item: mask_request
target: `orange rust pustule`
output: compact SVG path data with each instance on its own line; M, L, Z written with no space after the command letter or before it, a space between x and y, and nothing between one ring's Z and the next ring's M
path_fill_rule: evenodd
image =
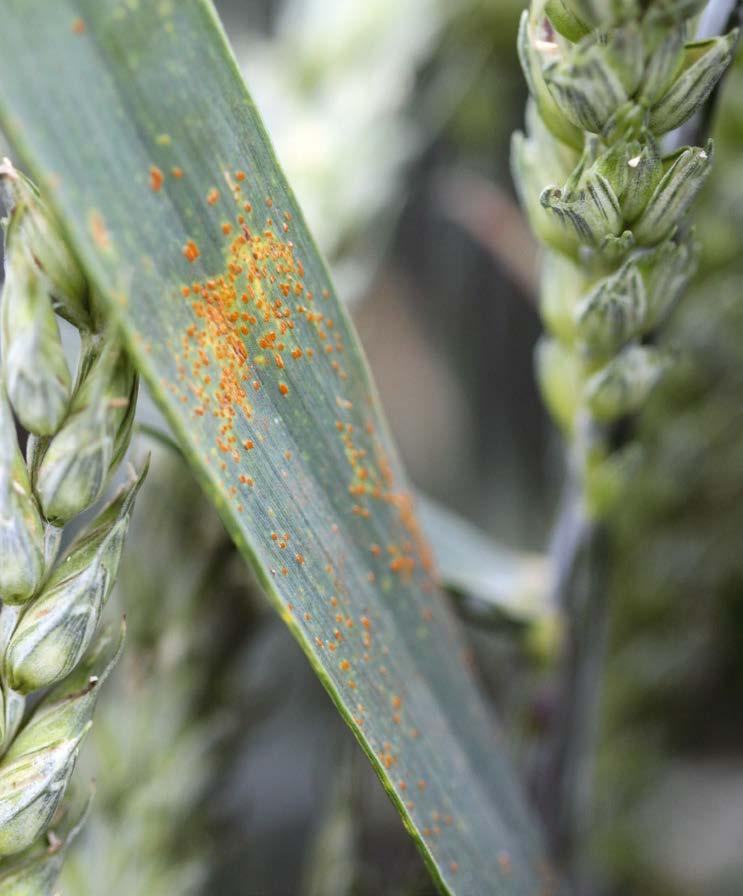
M150 189L154 192L159 192L162 187L164 180L164 176L162 170L155 165L151 165L149 172L149 177Z
M192 263L198 259L200 255L200 251L197 245L193 239L188 239L182 249L182 253L187 260Z
M97 246L104 251L109 251L111 248L111 242L109 233L102 215L97 210L93 210L90 214L89 219L89 224L92 237Z

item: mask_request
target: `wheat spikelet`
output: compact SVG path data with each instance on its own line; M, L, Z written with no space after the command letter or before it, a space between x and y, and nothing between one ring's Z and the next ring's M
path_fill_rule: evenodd
M100 499L130 440L137 390L137 376L114 333L106 327L81 271L33 186L6 159L0 166L0 185L11 207L5 235L6 276L0 312L0 601L0 892L17 896L52 894L65 851L86 815L73 816L63 799L81 745L91 726L94 707L102 684L121 650L123 637L97 632L101 615L115 580L134 502L146 470L134 476L59 557L63 526ZM61 343L59 316L79 329L81 350L74 381ZM16 433L16 419L30 435L24 460ZM27 696L39 694L32 710L26 711Z
M611 453L610 424L641 408L655 385L675 362L669 352L651 343L656 332L694 272L696 251L688 211L709 173L713 155L712 144L664 151L664 136L687 121L703 105L731 61L738 32L704 41L692 41L693 17L706 5L698 0L534 0L522 17L518 39L519 55L530 90L526 132L513 135L512 165L519 196L535 232L545 247L540 309L547 332L538 351L537 370L545 402L573 446L589 514L604 516L618 498L627 465L622 457Z

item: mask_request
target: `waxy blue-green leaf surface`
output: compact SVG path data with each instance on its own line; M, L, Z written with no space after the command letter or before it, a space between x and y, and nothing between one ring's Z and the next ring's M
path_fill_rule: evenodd
M4 0L0 24L0 100L3 127L60 220L94 288L122 324L130 350L211 499L368 755L442 889L453 894L528 896L548 891L539 842L488 708L478 692L459 631L437 587L400 465L382 420L366 363L238 72L210 4L197 0Z

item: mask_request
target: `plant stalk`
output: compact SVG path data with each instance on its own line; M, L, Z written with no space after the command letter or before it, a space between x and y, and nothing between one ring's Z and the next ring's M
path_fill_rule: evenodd
M609 427L600 427L584 409L577 419L566 481L550 550L554 579L552 589L552 605L561 609L565 620L565 641L552 730L534 777L534 793L544 821L549 848L570 892L580 894L592 893L591 869L580 846L589 830L602 689L608 637L609 601L609 536L607 524L599 515L591 518L586 511L585 474L591 450L603 445L614 455L632 440L636 414L623 415ZM721 79L695 114L664 140L666 152L673 153L686 144L703 144L709 131L720 89ZM742 2L718 0L709 4L701 24L701 35L724 33L740 22ZM653 345L657 338L657 328L651 328L644 334L643 345Z

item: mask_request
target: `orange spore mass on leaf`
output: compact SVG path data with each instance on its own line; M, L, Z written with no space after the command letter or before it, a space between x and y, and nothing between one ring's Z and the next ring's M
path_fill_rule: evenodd
M93 210L90 215L89 222L91 234L96 245L101 249L105 251L109 251L111 247L111 242L109 233L102 215L97 210Z
M368 567L360 572L363 582L391 585L402 601L413 580L433 589L431 555L418 525L410 495L397 486L394 466L388 459L384 435L378 435L370 407L344 368L347 336L344 322L334 319L329 290L317 283L314 290L307 288L305 268L286 231L292 215L274 213L276 223L265 211L275 203L255 203L255 211L244 195L244 171L223 172L225 187L221 194L207 185L204 194L209 205L223 199L213 228L224 253L220 269L182 285L175 295L189 306L193 318L179 337L179 376L183 395L201 432L213 434L214 444L206 447L222 471L237 465L224 493L244 513L265 506L266 495L276 486L266 476L281 477L301 502L303 476L312 477L311 460L296 433L282 445L274 427L288 431L300 401L312 406L326 401L330 425L323 438L340 459L337 470L349 495L344 526L331 525L334 539L360 534ZM367 675L383 657L387 645L367 610L353 609L342 570L324 552L329 546L304 537L302 532L288 533L265 532L276 581L298 581L316 587L319 579L331 582L326 593L327 615L319 603L294 615L294 624L306 629L316 650L339 654L338 672L367 669L366 675L337 675L344 689L366 696ZM390 721L403 736L403 695L392 694L387 684L386 705ZM380 758L387 769L398 762L400 746L384 746ZM181 250L188 263L201 257L196 241L189 239ZM225 198L234 202L233 216L221 214ZM391 542L380 543L380 524ZM368 710L363 709L355 720L361 725ZM287 462L271 471L270 460Z
M163 173L156 165L152 165L149 172L150 180L150 187L153 192L158 192L162 187L164 179Z
M200 252L194 240L190 239L189 238L183 247L182 252L185 258L192 263L196 261L200 255Z

